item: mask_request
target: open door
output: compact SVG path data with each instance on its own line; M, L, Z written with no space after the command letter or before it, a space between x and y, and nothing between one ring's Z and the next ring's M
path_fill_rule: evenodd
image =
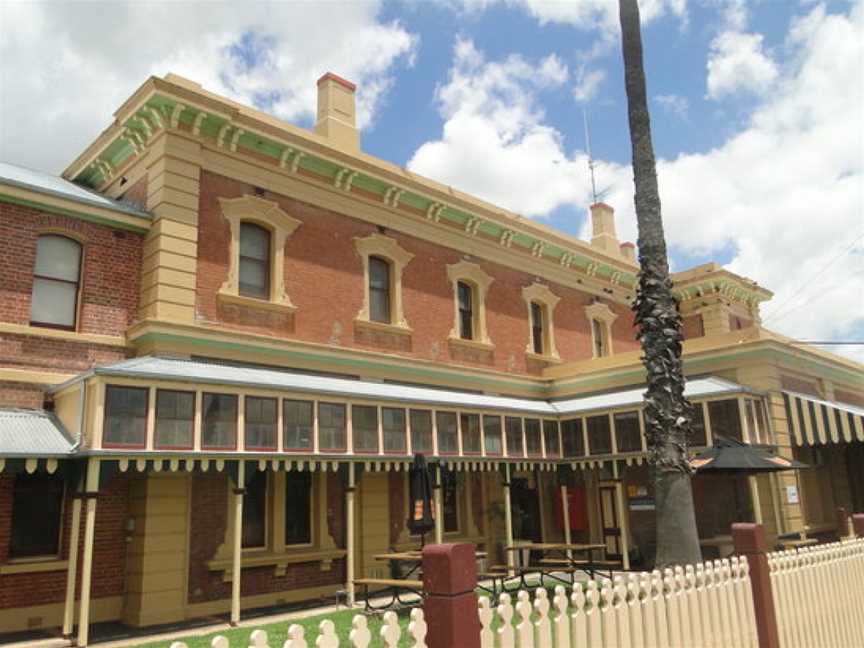
M622 524L620 506L620 500L618 492L622 487L620 482L602 482L599 486L598 491L600 502L600 524L603 543L606 547L605 551L607 560L620 560L623 554L622 547Z

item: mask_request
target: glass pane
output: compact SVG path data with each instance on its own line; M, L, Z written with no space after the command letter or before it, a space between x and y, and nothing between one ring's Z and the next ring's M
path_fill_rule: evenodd
M14 478L11 513L11 525L9 541L9 558L16 558L42 556L56 556L59 552L64 483L62 478L56 475L18 473Z
M277 399L272 398L246 397L244 417L245 421L245 444L247 448L253 448L272 449L276 447L277 410Z
M412 453L431 453L433 450L432 425L432 415L431 411L425 410L415 410L411 409L410 414L412 449Z
M542 454L542 449L540 436L541 430L540 419L524 419L525 429L526 451L529 456L538 456Z
M307 472L292 472L286 473L286 492L285 539L286 545L305 544L310 544L312 540L311 535L311 475Z
M436 415L438 450L439 454L454 454L458 452L458 426L457 415L453 412L444 412L438 411Z
M193 441L195 394L191 392L185 392L165 390L157 390L155 434L155 447L182 448L192 447Z
M405 410L400 408L382 408L382 423L384 442L384 451L392 453L405 453L407 448L406 437L406 419Z
M354 405L352 408L352 419L353 447L355 452L363 452L378 453L378 418L377 407L371 406Z
M148 390L144 388L136 388L113 386L107 386L105 400L105 417L103 431L103 444L110 445L144 446L146 441L147 409Z
M285 449L301 450L311 450L313 446L312 442L313 426L313 403L309 401L303 401L285 400L283 407L283 444Z
M460 418L462 435L462 448L464 453L475 453L479 454L481 450L480 425L480 416L477 414L461 414Z
M80 265L81 247L79 243L66 237L53 235L43 235L38 238L37 245L37 253L34 274L43 277L63 280L78 283L80 274Z
M484 415L483 419L485 452L490 455L496 455L501 454L503 450L502 445L501 417L490 415Z
M617 448L618 452L636 452L642 450L641 436L638 412L634 411L614 414L614 418Z
M346 448L346 408L344 404L330 403L319 403L319 418L318 422L319 428L319 449L323 451L335 451L344 452Z
M561 455L558 431L558 422L551 420L544 420L543 425L544 439L546 454L547 457L557 457Z
M533 349L536 354L543 354L543 313L542 308L537 302L531 302L532 333Z
M390 267L388 262L378 257L369 257L369 278L370 320L379 322L390 323L391 319L390 308Z
M524 456L522 432L522 420L517 417L505 417L505 429L507 437L507 448L508 456L515 457L519 457Z
M766 443L769 441L769 437L767 423L765 416L764 405L763 401L759 400L760 401L754 401L754 408L756 416L756 421L760 435L758 439L759 442ZM826 429L826 433L830 432L828 425L827 417L825 423Z
M704 420L703 403L694 403L693 408L692 433L690 441L690 445L694 447L702 447L707 446L707 433Z
M369 274L370 286L382 290L389 291L390 285L390 264L385 260L374 256L369 258Z
M270 233L265 229L252 223L245 222L241 224L239 253L241 257L245 257L269 263L270 249Z
M753 407L753 401L749 399L745 399L744 403L746 424L751 444L752 443L758 443L759 433L755 423L755 417Z
M458 475L452 472L448 471L442 474L442 513L444 520L444 531L449 533L459 531L458 502Z
M584 440L582 423L582 419L570 419L562 422L562 436L564 457L581 457L585 455Z
M264 547L266 543L266 515L267 471L256 471L247 486L245 496L243 497L242 548Z
M31 306L30 321L35 323L69 327L74 327L76 319L77 284L73 284L49 279L34 278Z
M236 444L238 399L237 395L223 394L212 394L204 393L203 398L202 429L202 448L209 448L234 449Z
M726 399L728 400L712 401L708 402L708 409L710 420L711 428L713 436L721 436L738 440L743 441L740 422L738 402L737 399Z
M267 262L240 257L239 268L239 291L241 295L264 298L269 297L269 266Z
M609 417L606 415L587 417L587 427L589 446L589 452L592 455L605 454L610 454L612 450L611 441L611 431Z

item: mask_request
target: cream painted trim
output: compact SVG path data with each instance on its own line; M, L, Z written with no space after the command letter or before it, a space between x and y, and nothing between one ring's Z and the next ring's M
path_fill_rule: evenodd
M299 220L292 217L281 208L278 203L247 194L240 198L219 198L222 213L229 224L231 233L230 250L230 261L228 277L219 290L220 299L231 301L247 306L268 308L267 302L239 295L240 226L243 221L253 222L267 229L272 234L271 245L270 309L274 310L280 307L293 311L294 307L285 290L284 251L286 241L301 224Z
M127 347L126 338L121 336L113 336L87 333L27 325L23 325L4 322L0 322L0 334L4 333L56 339L80 343L88 343L108 346Z
M601 323L603 331L605 345L608 350L608 356L614 355L614 350L612 340L613 338L611 328L617 316L609 307L606 303L597 302L585 307L585 312L589 322L590 326L592 341L592 357L597 359L596 350L596 338L593 321L597 321Z
M42 560L34 559L11 562L0 565L0 575L18 574L25 573L35 573L59 571L65 571L68 566L68 561L55 559L47 560Z
M526 354L530 357L546 360L561 361L555 342L554 331L554 311L560 299L546 285L535 282L522 289L522 296L525 301L528 315L528 342L526 346ZM531 316L531 302L536 302L542 306L544 332L542 343L544 352L540 354L534 353L533 327Z
M27 370L11 368L0 368L0 382L6 381L11 382L30 383L42 385L54 385L61 384L73 378L76 374L58 374L39 371Z
M296 311L296 306L290 303L277 302L254 298L238 294L236 295L220 291L217 294L217 298L220 303L231 304L253 309L264 310L273 312L292 313Z
M356 249L362 260L364 283L364 296L363 305L354 320L365 323L381 324L370 319L369 268L369 256L376 256L381 257L389 261L391 266L390 287L390 325L404 330L411 330L404 316L402 298L402 275L404 267L413 259L414 255L402 248L396 240L378 233L374 233L366 237L354 239Z
M484 344L490 348L494 346L488 335L486 323L486 314L485 301L487 292L494 279L477 264L465 260L447 266L447 276L452 284L454 309L454 324L449 334L449 341L458 343L473 342ZM473 288L476 304L472 304L473 308L473 337L470 341L462 339L459 333L460 329L458 294L458 285L460 281L470 284Z

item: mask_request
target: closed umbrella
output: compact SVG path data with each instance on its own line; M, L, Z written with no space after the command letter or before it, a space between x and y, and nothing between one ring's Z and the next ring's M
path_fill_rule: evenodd
M435 528L432 487L430 471L423 454L416 454L409 472L409 516L407 526L411 534L421 534L421 546L425 541L425 534Z
M700 453L690 461L690 465L698 474L709 473L752 474L782 471L809 467L798 461L781 457L772 452L770 446L749 444L730 438L719 436L714 436L714 446Z

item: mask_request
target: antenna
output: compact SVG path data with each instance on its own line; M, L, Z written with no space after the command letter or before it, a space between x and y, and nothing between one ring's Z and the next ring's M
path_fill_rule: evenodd
M588 164L590 175L593 201L592 204L596 204L598 201L598 196L596 187L594 167L594 163L591 151L590 139L587 112L587 108L583 107L583 119L585 134L586 147L588 158Z

